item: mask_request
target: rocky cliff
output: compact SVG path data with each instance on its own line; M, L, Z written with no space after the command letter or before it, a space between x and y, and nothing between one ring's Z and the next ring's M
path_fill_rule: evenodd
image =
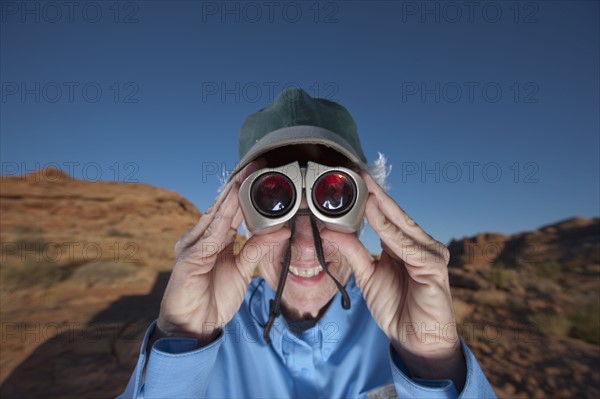
M493 233L486 233L451 241L448 246L451 253L449 272L457 318L463 337L475 352L499 394L508 397L558 397L563 398L596 397L600 394L600 373L597 366L600 359L600 248L600 219L573 218L511 236Z
M173 248L177 239L198 221L200 213L190 202L174 192L143 184L129 184L113 182L92 182L77 180L56 169L47 169L22 176L0 177L0 239L1 243L0 290L2 329L0 371L0 396L4 398L65 397L114 397L124 388L139 348L139 340L148 324L158 315L160 300L174 262Z

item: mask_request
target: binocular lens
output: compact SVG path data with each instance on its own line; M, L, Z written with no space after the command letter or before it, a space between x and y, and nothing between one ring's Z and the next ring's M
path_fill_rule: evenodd
M279 173L267 173L256 180L252 186L251 197L255 208L262 214L269 217L279 217L285 215L293 206L295 202L295 190L292 181L284 175Z
M322 175L315 183L313 193L313 201L320 211L331 216L340 216L350 210L355 200L355 188L354 184L349 176L342 172L332 172Z

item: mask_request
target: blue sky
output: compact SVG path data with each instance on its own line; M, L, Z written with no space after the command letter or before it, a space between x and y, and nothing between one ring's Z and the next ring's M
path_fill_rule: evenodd
M480 2L402 1L276 1L266 2L164 1L18 2L1 0L1 83L0 116L2 173L6 175L57 164L78 178L148 183L179 192L203 211L212 201L220 184L216 171L233 168L237 160L237 135L245 116L268 104L283 87L300 86L311 94L341 102L355 117L367 157L372 160L382 151L393 166L389 193L425 230L442 242L486 231L515 233L574 216L599 216L600 125L599 1L484 1ZM369 231L363 237L370 250L378 249L378 239Z

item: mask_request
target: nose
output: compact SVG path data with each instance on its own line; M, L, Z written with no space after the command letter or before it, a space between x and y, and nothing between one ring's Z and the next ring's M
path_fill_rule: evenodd
M292 241L292 249L291 258L292 262L296 262L302 264L308 264L319 263L316 254L313 232L311 224L310 215L304 214L295 216L295 224L294 235ZM304 198L300 207L302 209L307 209L308 207ZM317 227L319 230L319 224L317 221Z

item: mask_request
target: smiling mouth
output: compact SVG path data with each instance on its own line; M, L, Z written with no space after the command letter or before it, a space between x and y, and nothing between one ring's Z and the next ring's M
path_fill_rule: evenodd
M289 267L289 272L294 275L299 277L308 278L312 277L317 275L323 271L323 269L321 266L317 266L312 268L299 268L292 266Z

